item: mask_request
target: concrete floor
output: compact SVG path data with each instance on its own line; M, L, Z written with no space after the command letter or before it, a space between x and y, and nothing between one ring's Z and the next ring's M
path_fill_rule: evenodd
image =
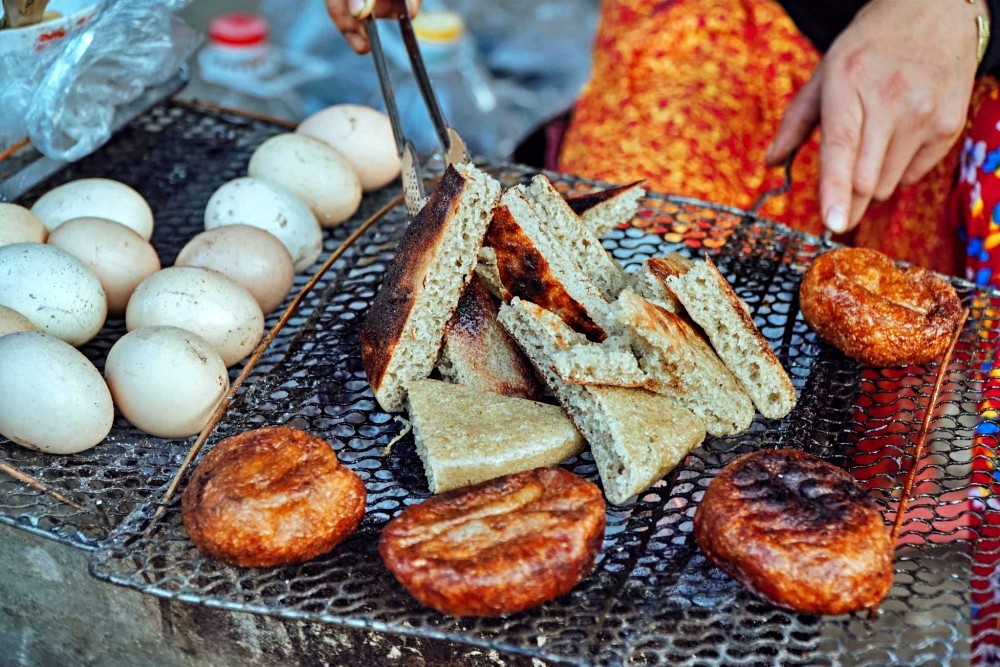
M192 667L229 665L254 666L305 665L397 665L401 667L439 665L543 665L538 661L505 657L497 653L462 646L298 622L287 622L267 617L227 612L159 599L92 579L87 572L88 553L0 524L0 665L40 667L71 665L111 667L145 665Z

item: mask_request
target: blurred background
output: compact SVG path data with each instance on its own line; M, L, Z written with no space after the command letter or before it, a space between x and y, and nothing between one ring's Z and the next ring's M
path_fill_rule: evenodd
M509 158L518 145L545 121L568 110L588 78L599 0L426 0L414 25L429 72L447 119L459 131L475 155L492 158ZM323 0L196 0L180 11L180 17L206 37L190 61L192 80L179 96L295 120L331 104L354 102L385 110L371 57L354 55L329 19ZM438 147L394 22L380 21L380 34L392 68L392 76L406 130L420 152L431 152Z

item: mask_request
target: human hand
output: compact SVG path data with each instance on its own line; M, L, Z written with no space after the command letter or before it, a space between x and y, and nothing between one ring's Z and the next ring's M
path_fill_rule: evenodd
M326 0L327 10L338 29L342 32L352 49L359 54L369 53L370 45L364 29L364 20L371 15L381 18L390 18L398 15L401 8L404 4L410 16L415 16L419 9L422 0L395 0Z
M874 0L864 7L831 47L807 83L799 91L787 109L766 158L769 165L780 165L795 147L806 141L818 122L821 130L819 199L824 222L833 233L841 233L856 226L872 199L880 202L889 198L898 186L914 184L948 153L964 127L977 67L977 40L976 15L989 11L982 0L973 5L965 2Z

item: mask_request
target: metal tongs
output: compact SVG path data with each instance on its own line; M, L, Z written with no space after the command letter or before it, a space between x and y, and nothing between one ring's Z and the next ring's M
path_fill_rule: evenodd
M365 21L365 29L369 40L382 93L391 123L402 167L402 180L408 217L412 220L423 205L426 198L420 166L412 143L406 138L397 106L387 63L374 17L370 15ZM404 0L394 0L393 10L400 27L403 40L418 87L426 105L437 136L442 146L446 162L451 164L469 161L470 157L466 145L456 131L448 125L433 90Z

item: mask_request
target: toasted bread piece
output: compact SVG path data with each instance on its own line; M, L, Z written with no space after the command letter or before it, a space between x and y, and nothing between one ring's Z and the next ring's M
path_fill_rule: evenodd
M503 300L508 301L515 296L528 300L556 313L573 329L598 342L616 331L617 325L610 311L609 305L600 292L581 271L573 259L548 231L525 193L523 185L506 190L494 212L484 244L492 248L496 258L498 274L503 288Z
M423 462L431 492L437 493L498 477L539 467L555 465L580 452L585 444L583 438L559 406L484 392L465 386L428 379L412 381L408 389L408 407L418 454Z
M503 300L503 288L497 268L496 263L496 255L492 248L487 246L482 246L479 251L478 257L478 261L475 268L476 273L482 281L484 285L492 295L498 299Z
M499 183L470 164L448 167L429 200L406 229L394 259L361 327L360 336L363 366L378 402L387 412L403 410L407 382L424 378L431 373L438 355L445 327L474 268L479 248L500 193Z
M437 369L445 380L482 391L537 400L541 395L541 386L529 361L516 343L496 321L499 304L488 291L479 277L474 274L464 291L453 315L445 327L445 334Z
M611 188L596 192L572 196L567 199L569 206L598 237L603 237L619 223L632 220L638 212L639 201L645 194L644 181L637 181L630 184Z
M629 279L629 286L632 291L658 306L670 312L679 314L683 314L683 306L666 284L650 267L650 262L657 258L647 259L637 271L628 275Z
M795 390L788 375L770 346L761 334L744 305L711 260L706 258L704 262L697 262L687 270L666 278L667 284L681 301L690 317L705 331L718 355L744 386L760 413L766 417L775 419L782 418L790 412L796 403Z
M677 403L704 418L709 433L722 436L740 433L748 429L755 414L751 399L738 381L703 338L685 319L654 304L626 289L614 304L620 320L632 334L632 347L640 355L640 366L650 379L650 389L674 399Z
M538 174L532 180L527 190L548 231L557 242L571 254L581 270L608 300L613 300L626 285L627 279L621 267L608 253L601 244L600 237L587 227L573 211L545 174Z
M581 385L564 382L554 370L551 359L558 349L544 325L538 324L544 310L528 301L515 299L501 307L499 321L517 340L570 417L589 442L609 501L619 505L648 488L679 463L705 438L705 421L667 398L644 389Z
M562 381L576 384L633 387L645 387L651 381L640 367L626 336L612 336L600 343L591 342L583 335L570 329L555 313L539 308L534 314L535 324L551 343L551 353L548 361Z

